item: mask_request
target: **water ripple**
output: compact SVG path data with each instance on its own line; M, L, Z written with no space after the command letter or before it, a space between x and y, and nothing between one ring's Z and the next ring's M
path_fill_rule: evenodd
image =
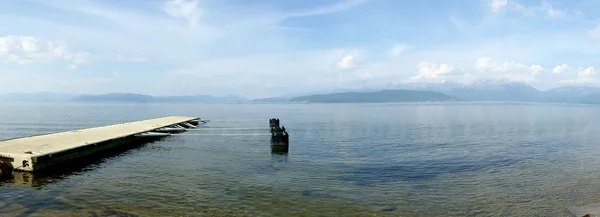
M29 176L19 174L13 179L0 182L0 213L12 216L226 216L540 216L563 216L565 207L600 201L600 186L597 182L600 172L600 148L595 141L600 141L600 116L595 107L515 104L470 104L288 105L200 104L196 105L134 104L113 104L15 105L8 104L2 106L0 139L163 116L173 113L199 116L211 120L211 128L254 128L266 125L269 117L280 117L291 134L292 145L288 155L270 154L268 137L252 136L169 137L119 154L83 164L57 174ZM248 129L229 129L228 134L248 133Z

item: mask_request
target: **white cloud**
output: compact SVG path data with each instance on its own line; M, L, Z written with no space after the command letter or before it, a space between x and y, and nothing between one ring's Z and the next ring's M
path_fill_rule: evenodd
M529 9L529 13L531 14L535 14L539 12L542 16L543 15L545 14L547 18L554 19L572 19L577 20L581 18L584 14L584 12L576 9L572 10L566 9L568 8L558 9L549 3L544 1L541 6L542 7L534 7Z
M393 46L388 53L391 57L397 57L403 54L407 49L407 45L403 44L397 44Z
M583 77L591 77L591 76L596 74L596 72L594 68L595 67L590 66L590 67L585 68L583 71L579 72L579 75Z
M368 2L368 0L341 0L331 4L318 3L309 8L301 9L284 9L273 6L269 3L258 6L252 3L233 6L229 3L220 3L223 1L214 1L204 4L209 1L191 0L174 0L148 1L142 1L145 5L135 8L118 6L104 1L92 0L81 1L75 0L65 0L60 2L40 0L32 0L39 4L60 10L75 12L81 19L97 21L80 28L73 28L77 25L48 22L52 19L29 20L32 26L52 24L53 28L63 30L48 32L54 38L66 36L70 44L78 39L80 47L88 41L95 41L94 50L101 50L105 53L131 52L133 56L144 56L144 59L151 59L181 64L186 64L197 61L197 56L210 56L214 53L226 53L230 55L257 53L254 49L270 49L280 46L285 46L282 37L277 32L302 29L306 30L311 28L301 28L281 26L283 21L289 18L311 16L335 13L351 9ZM11 22L3 22L6 18L7 14L0 14L0 27ZM21 16L10 17L24 22ZM93 28L94 24L101 24L102 28Z
M225 83L236 88L231 90L249 96L265 96L278 95L280 91L291 92L347 87L348 83L361 80L375 78L377 71L373 65L363 66L361 50L331 49L333 50L262 54L256 54L247 56L222 58L200 61L182 68L170 71L163 82L172 86L180 82L200 81L203 85L185 86L179 86L189 90L212 94L222 91L222 84Z
M523 11L525 10L525 6L517 2L513 2L513 5L515 9L519 11Z
M141 57L131 56L120 53L119 53L115 55L110 57L111 58L104 58L109 61L126 62L145 62L146 60L146 59Z
M535 64L533 65L527 65L522 63L514 62L493 62L490 58L486 57L481 57L476 59L475 67L477 75L480 79L498 79L529 83L536 81L536 77L542 72L546 70L540 65Z
M64 61L68 63L70 68L75 68L86 63L90 60L90 54L83 52L71 52L67 50L65 42L55 41L48 41L42 42L36 38L31 36L23 36L7 35L9 36L0 37L0 59L9 62L15 62L21 64L46 61Z
M292 13L288 17L309 16L327 14L343 11L350 9L368 2L368 0L344 0L333 4L319 7L304 11Z
M566 10L562 10L556 9L550 4L544 1L543 6L547 11L547 16L551 18L563 18L567 16L567 14Z
M337 63L338 68L345 69L355 68L356 67L357 59L355 56L349 54L342 57L342 59Z
M123 85L137 92L157 91L162 94L219 93L223 91L242 93L252 92L260 96L276 95L282 91L303 91L338 85L347 88L352 85L369 85L400 81L412 78L430 81L466 81L480 79L504 79L541 84L555 85L577 67L595 63L600 43L591 43L587 36L589 23L571 23L566 19L556 22L540 22L546 17L570 17L566 9L541 3L521 4L514 0L487 0L482 10L508 13L484 14L479 13L467 15L459 11L446 22L433 26L426 25L432 21L425 15L423 27L382 20L377 17L363 16L350 9L367 2L367 0L337 0L331 5L314 4L306 9L270 0L260 5L252 3L232 5L221 1L175 0L145 1L138 7L127 7L100 0L65 0L60 2L36 0L47 8L69 12L59 17L47 17L44 12L39 15L0 13L0 31L32 35L31 39L19 39L17 53L12 46L0 46L1 61L27 63L35 61L58 61L75 68L86 63L100 60L137 62L147 60L143 67L124 67L120 64L105 64L101 67L88 67L92 75L118 77ZM364 29L388 35L404 32L421 32L422 37L384 38L380 40L366 39L362 41L345 40L334 43L314 43L314 38L320 34L337 34L346 37ZM146 78L164 81L164 88L150 87L129 78L129 71L143 71ZM324 26L315 26L313 22L301 22L307 16L320 15L344 11L344 20L332 19L328 16L317 16L310 19L325 19ZM589 37L600 39L600 28L590 31ZM47 39L68 41L68 51L64 43L48 43ZM286 29L312 29L315 31L291 32ZM389 46L388 39L406 43ZM536 15L535 19L524 19L520 14ZM464 34L453 34L452 24ZM358 50L336 49L336 44L341 48L350 47ZM439 35L449 35L447 40L440 40ZM109 75L112 71L120 72L119 76ZM398 29L383 28L397 24ZM107 89L98 85L99 93ZM72 51L94 51L93 55L85 52ZM204 85L191 85L199 81ZM564 71L560 75L551 72ZM177 87L173 93L169 87ZM189 82L178 86L179 82Z
M475 59L475 64L471 67L459 65L455 66L448 64L438 64L427 62L421 62L418 67L419 71L418 74L406 80L407 81L430 82L439 82L448 81L466 83L484 79L489 80L504 80L516 82L532 83L537 81L537 77L541 75L547 70L540 65L536 64L530 65L514 62L497 62L488 57L480 57Z
M541 72L547 70L540 65L531 65L530 70L534 75L539 75Z
M492 12L497 13L505 11L516 11L526 16L532 16L541 15L546 17L555 19L560 18L575 17L583 15L583 12L580 10L576 10L571 13L568 12L567 9L557 9L552 5L544 0L540 5L529 6L525 6L517 1L515 0L487 0L487 6Z
M488 5L492 11L493 12L501 12L508 4L508 0L489 0Z
M122 62L141 62L146 60L139 57L131 57L123 54L111 55L101 55L99 54L93 55L87 52L73 52L68 49L66 43L62 41L45 41L31 36L27 36L7 35L9 36L0 37L0 61L11 62L21 64L30 64L44 62L63 62L67 64L70 69L75 69L92 61L100 61L104 60Z
M169 0L165 2L163 9L167 14L173 17L178 18L184 18L188 22L191 27L195 27L199 21L203 12L201 8L198 7L198 0Z
M597 26L597 27L589 31L589 37L593 40L600 40L600 25Z
M518 2L513 0L514 1L509 2L510 7L507 7L510 9L518 12L525 16L529 17L534 16L541 10L540 7L527 7L523 5Z
M584 69L580 69L578 73L577 72L577 77L573 79L565 80L564 80L559 83L566 84L595 84L599 83L598 79L594 78L597 73L594 67L590 66Z
M552 69L552 72L555 73L559 74L562 73L566 72L569 68L570 67L566 64L561 64L563 65L558 65Z
M342 69L354 69L354 68L358 67L362 60L362 52L357 50L353 50L344 54L343 55L336 64L337 68Z
M445 80L446 76L445 75L453 71L454 67L451 65L444 63L440 64L427 62L428 61L424 61L420 63L419 62L418 68L419 70L417 75L408 79L407 81L421 81L419 82L428 81L436 81Z
M491 67L491 59L488 57L480 57L476 59L475 69L478 71L485 71L489 68Z

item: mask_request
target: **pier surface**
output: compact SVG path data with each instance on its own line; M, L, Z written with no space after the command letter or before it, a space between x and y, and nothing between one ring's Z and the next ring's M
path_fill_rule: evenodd
M161 128L177 124L185 123L199 119L196 117L171 116L167 117L145 120L92 128L49 134L19 138L0 141L0 161L7 162L13 166L16 170L32 171L46 166L40 165L36 168L34 164L40 164L40 157L46 161L54 161L50 158L55 158L66 155L65 153L69 152L68 159L59 159L62 160L68 160L77 157L75 152L88 154L99 144L127 138L131 137L137 134L148 132ZM23 161L27 161L28 165L24 165Z

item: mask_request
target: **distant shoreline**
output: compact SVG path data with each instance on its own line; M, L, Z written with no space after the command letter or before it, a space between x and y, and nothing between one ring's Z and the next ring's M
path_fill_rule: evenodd
M316 103L378 103L431 102L441 103L454 102L494 102L562 104L580 104L587 105L600 104L600 88L595 87L575 86L567 86L544 91L540 91L526 84L503 83L469 86L432 86L401 89L359 90L338 92L316 93L292 96L285 96L251 99L236 95L217 96L203 95L156 96L132 93L117 93L82 95L45 92L33 93L22 93L0 94L0 102L49 102L56 103L60 102L111 103L224 103L233 104L237 103L252 104L293 104Z
M139 105L146 104L182 105L202 104L221 105L470 105L474 104L489 105L500 105L504 104L507 105L511 104L532 105L553 105L576 106L600 106L600 104L572 103L548 102L533 102L511 101L453 101L419 102L338 102L313 102L308 103L296 102L138 102L132 101L108 102L91 102L69 101L6 101L0 100L0 103L31 104L107 104L135 104Z

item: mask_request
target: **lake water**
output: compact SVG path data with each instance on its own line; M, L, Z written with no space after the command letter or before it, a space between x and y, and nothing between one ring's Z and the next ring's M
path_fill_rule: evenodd
M16 178L0 183L0 216L236 216L564 216L566 207L600 202L600 106L491 103L393 104L63 104L38 103L0 103L0 139L98 126L171 115L196 116L211 120L206 129L169 137L90 164L76 165L81 168L46 176L16 174ZM271 154L267 127L270 117L278 117L291 135L289 155Z

